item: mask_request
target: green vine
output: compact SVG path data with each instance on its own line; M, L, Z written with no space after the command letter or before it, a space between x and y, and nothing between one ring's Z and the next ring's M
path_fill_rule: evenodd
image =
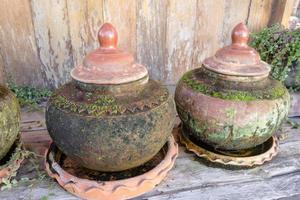
M250 45L258 51L260 55L262 60L270 64L271 66L271 75L276 79L282 82L286 81L292 70L295 71L295 82L290 89L300 91L300 29L292 30L283 29L280 25L274 25L273 26L266 28L259 32L251 35L251 40Z
M7 85L11 91L14 92L20 104L20 106L36 106L42 102L46 101L51 95L51 91L50 91L46 89L39 89L27 86L17 86L16 84L12 83L11 83Z

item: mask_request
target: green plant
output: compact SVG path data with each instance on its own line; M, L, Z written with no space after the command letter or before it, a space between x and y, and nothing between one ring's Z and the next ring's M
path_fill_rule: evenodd
M27 86L19 86L15 85L17 84L12 83L8 84L8 86L11 91L14 92L21 106L26 106L30 105L31 106L35 106L44 101L46 101L49 96L51 96L51 91L50 91L46 89L39 89Z
M276 79L282 82L286 80L293 67L298 69L295 70L297 74L295 76L296 88L290 88L296 90L300 90L300 36L300 29L292 30L283 29L280 25L273 25L273 26L266 28L259 32L251 35L251 40L250 45L258 51L260 55L262 60L270 64L271 66L271 75Z

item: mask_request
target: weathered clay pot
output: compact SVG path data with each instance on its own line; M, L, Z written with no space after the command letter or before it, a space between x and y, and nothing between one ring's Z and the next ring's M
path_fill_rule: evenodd
M110 24L104 24L98 33L100 48L87 55L82 65L73 69L71 73L73 81L55 91L48 104L46 114L46 121L48 130L54 142L62 152L87 168L102 171L120 171L138 166L148 161L163 147L171 133L175 119L175 107L174 102L167 89L155 81L149 80L147 71L145 67L135 63L133 56L117 48L117 32Z
M175 94L175 100L177 109L179 116L183 123L185 134L192 138L210 145L216 149L227 150L240 150L254 147L264 142L271 137L275 130L277 130L287 115L290 103L290 97L288 92L282 84L275 80L269 77L270 68L267 64L260 60L258 53L247 45L249 34L246 26L242 24L238 24L233 30L232 35L232 44L217 51L215 56L205 59L201 67L188 72L182 77L177 86Z
M6 155L16 140L19 132L20 118L20 110L18 102L16 98L13 93L3 86L0 86L0 160Z

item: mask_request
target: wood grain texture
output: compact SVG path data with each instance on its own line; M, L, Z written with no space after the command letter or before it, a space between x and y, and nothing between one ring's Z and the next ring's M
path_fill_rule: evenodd
M294 1L296 0L276 0L278 1L273 1L272 8L272 12L271 17L269 23L269 25L273 24L278 23L282 25L287 28L288 26L289 17L290 17L293 11Z
M168 0L167 14L166 37L166 62L162 78L165 84L170 85L175 84L178 80L187 70L191 69L192 65L192 59L194 43L197 2L196 0L177 0L179 1Z
M5 65L3 57L1 54L1 48L0 50L0 84L5 84L7 80L6 79L5 69Z
M2 66L0 74L1 79L4 80L6 74L6 81L11 81L21 85L28 85L42 87L46 85L43 78L40 60L38 57L33 27L32 22L30 5L28 0L2 0L0 8L0 42L1 66Z
M208 200L206 199L222 200L226 199L243 200L256 200L258 199L263 200L267 200L288 197L292 194L295 195L299 195L300 193L297 189L297 185L300 184L300 172L296 172L291 175L287 175L283 177L275 177L268 180L262 181L260 180L242 183L240 182L232 183L229 185L224 185L220 183L217 185L205 185L201 187L197 188L190 188L190 190L176 193L168 193L156 196L150 197L146 199L153 200L165 200L169 199L184 200L194 200L201 199ZM220 181L221 183L221 176Z
M272 10L272 0L251 0L248 16L247 23L248 28L253 32L257 32L268 25L270 18Z
M251 0L247 0L239 1L229 0L225 1L223 0L211 1L199 0L197 4L197 16L195 29L195 33L193 62L193 68L199 67L204 59L215 54L216 50L224 46L229 44L231 41L231 32L233 27L240 22L246 22L250 4ZM211 20L213 17L213 26Z
M135 56L136 56L136 0L103 0L103 12L104 20L105 22L109 22L113 24L118 32L118 47L131 53Z
M234 0L226 0L225 3L224 13L223 24L222 30L220 38L221 38L221 46L229 45L231 42L231 32L234 27L239 23L242 22L246 23L247 18L250 4L250 0L242 0L238 1Z
M53 87L57 87L70 79L69 73L73 66L72 48L69 27L69 20L66 0L46 0L42 1L38 0L32 0L31 4L33 16L33 21L37 45L39 50L39 56L42 63L41 67L44 72L49 86L53 88Z
M70 35L71 37L72 51L74 63L75 66L82 64L82 61L85 55L99 46L97 38L97 33L99 28L103 22L103 18L102 11L103 7L102 0L67 0L67 4L68 10Z
M195 196L204 197L200 199L228 199L232 194L232 199L258 199L264 198L264 194L266 195L265 199L273 199L294 194L299 194L300 192L294 187L282 187L282 191L278 188L278 193L274 193L281 181L285 180L284 184L288 185L300 181L300 165L298 161L300 152L300 150L297 146L299 142L298 138L299 137L299 130L292 129L288 126L284 126L283 131L288 134L288 139L280 141L280 153L270 162L256 168L239 170L231 170L215 167L211 164L207 164L193 154L180 151L180 156L176 161L175 166L169 174L167 181L163 183L157 188L151 192L142 197L146 199L165 199L169 198L174 199L196 199ZM268 185L273 182L275 185L270 185L269 190L265 190ZM290 174L297 175L297 178L293 179ZM257 192L257 195L256 195L252 192ZM240 197L236 196L240 193ZM281 177L281 179L276 178Z
M147 0L143 1L138 1L137 4L137 61L142 64L146 66L152 79L161 80L161 74L163 73L165 64L165 51L166 45L165 41L166 35L167 2L166 1Z
M198 0L197 5L197 14L195 28L195 33L193 53L193 60L192 64L193 68L200 67L203 60L208 57L214 55L217 49L221 48L221 36L224 16L225 12L224 13L225 7L225 1L221 0L211 1L202 0ZM214 19L214 25L211 24L212 14Z
M282 17L281 22L282 25L287 28L289 23L289 19L293 11L294 3L295 0L286 0L285 3L286 3L284 9Z
M119 34L119 47L132 53L140 63L146 65L152 78L159 80L165 85L172 89L182 74L190 69L200 66L203 59L214 54L217 49L230 43L230 36L232 28L239 22L246 22L252 31L259 31L268 24L278 22L285 25L294 5L294 0L280 0L276 1L268 0L217 0L213 1L201 0L166 0L162 1L150 0L46 0L42 1L38 0L3 0L0 9L0 54L2 58L0 62L0 80L12 80L18 84L54 88L70 80L69 72L73 67L81 64L85 54L98 47L96 33L103 22L111 22L116 28Z
M293 8L292 15L294 15L294 17L297 13L297 11L299 7L300 0L294 0Z

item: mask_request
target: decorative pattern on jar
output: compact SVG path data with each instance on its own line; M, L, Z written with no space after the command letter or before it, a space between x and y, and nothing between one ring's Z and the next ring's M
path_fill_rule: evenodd
M48 130L55 144L61 151L84 167L95 170L108 172L121 171L139 166L148 161L156 155L166 143L172 131L176 114L174 101L167 89L157 82L149 78L147 69L143 66L136 63L132 55L117 48L117 32L111 24L105 23L98 32L100 47L86 56L82 65L74 68L71 72L72 81L57 89L49 100L46 112L46 122Z

